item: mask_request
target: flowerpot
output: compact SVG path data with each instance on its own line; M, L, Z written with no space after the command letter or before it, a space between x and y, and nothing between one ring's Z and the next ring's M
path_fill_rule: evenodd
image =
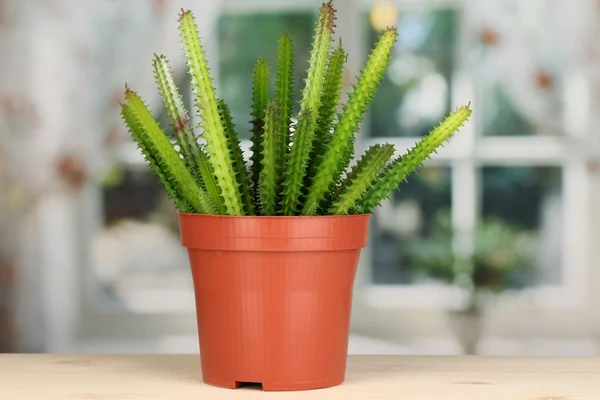
M205 383L226 388L236 388L245 383L261 383L263 390L303 390L329 387L341 384L345 376L353 287L360 251L366 244L369 215L298 217L244 217L186 214L180 213L181 242L188 250L194 284L202 374Z
M450 328L453 334L461 346L463 354L468 355L473 355L477 354L479 342L481 338L483 321L483 315L480 309L475 307L463 310L448 310L447 314Z

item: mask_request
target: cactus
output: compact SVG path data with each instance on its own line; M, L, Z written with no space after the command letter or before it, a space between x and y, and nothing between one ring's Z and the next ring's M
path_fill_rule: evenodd
M296 215L300 204L304 178L308 165L312 142L314 137L315 121L313 118L312 110L305 110L300 112L294 134L291 149L286 166L285 179L283 185L282 213L289 216Z
M311 110L313 120L316 122L321 102L321 92L323 84L323 77L325 73L329 51L330 50L335 18L335 9L333 9L332 2L330 1L321 6L317 22L309 64L305 86L300 104L300 112Z
M459 129L470 116L472 112L469 105L460 108L450 115L437 127L428 135L421 139L417 145L407 152L407 154L398 158L381 173L377 178L376 183L371 186L362 196L359 203L359 210L365 212L369 212L374 208L404 181L408 175L412 173L441 146L446 142L455 131Z
M196 178L199 183L207 192L211 198L219 214L225 214L225 209L219 191L207 158L202 149L199 149L198 143L190 124L190 119L183 103L182 98L175 84L169 65L168 61L164 55L156 55L153 63L156 82L171 121L173 125L174 133L175 138L187 167Z
M362 195L392 156L394 152L394 146L389 144L377 145L371 147L352 170L343 184L342 184L339 196L329 211L334 215L346 214L354 207L356 202Z
M308 192L307 200L302 211L302 215L313 215L317 210L320 203L348 165L352 157L355 134L380 81L391 58L391 50L398 34L395 28L390 28L382 33L364 68L345 105L322 157L318 160L317 171Z
M168 114L178 150L173 146L146 104L134 91L127 88L121 110L121 117L151 168L180 212L234 215L341 215L357 213L369 213L457 131L471 115L470 104L455 111L404 155L392 160L394 149L390 144L375 145L369 148L353 168L347 171L354 156L354 137L390 60L397 33L394 28L384 29L367 60L341 112L337 113L341 95L344 65L347 57L341 42L332 51L331 46L336 11L329 0L320 7L305 83L297 114L292 116L294 93L293 77L294 67L292 39L285 32L278 41L278 55L273 96L270 88L268 64L260 58L253 71L252 122L252 152L250 169L243 157L238 136L225 100L217 98L194 18L190 11L182 11L179 20L179 30L193 88L195 104L206 145L200 146L165 56L155 55L153 65L157 86Z
M340 97L343 83L343 69L347 59L347 55L342 46L342 41L340 37L338 46L330 56L323 82L323 92L315 136L315 140L311 156L311 160L318 160L322 155L325 145L329 142ZM314 177L314 173L316 169L316 163L312 163L310 169L309 178ZM310 179L305 182L310 185Z
M269 78L270 76L268 63L262 59L259 59L254 68L253 75L252 100L252 135L251 140L252 144L251 149L252 153L251 160L251 175L253 188L255 188L257 194L257 190L261 167L262 147L262 135L264 131L265 113L269 98Z
M227 139L218 109L218 105L208 67L204 51L201 45L196 24L193 16L190 11L184 11L180 16L179 30L183 41L185 53L188 62L189 72L191 76L199 115L201 117L209 160L211 164L219 186L226 210L231 215L243 215L243 209L237 174L233 166L232 153L228 146Z
M177 142L181 149L186 165L196 177L200 178L200 173L198 167L196 157L199 151L197 142L190 124L190 119L184 106L182 98L175 84L168 61L164 55L155 55L153 63L155 79L158 88L169 117L173 126L173 132Z
M218 187L218 183L214 174L212 165L210 164L208 156L203 149L199 149L197 156L197 163L201 178L200 183L201 187L207 192L213 201L213 203L220 202L218 206L215 204L219 214L225 214L224 206Z
M188 213L197 212L197 209L190 205L181 192L181 188L171 177L168 170L157 161L157 157L153 153L150 144L145 138L145 134L129 105L121 103L121 115L123 120L130 128L131 135L137 143L145 159L158 179L165 189L168 195L174 202L176 206L180 211Z
M122 106L122 115L129 128L132 135L138 144L149 163L153 164L153 169L173 199L186 210L204 213L217 213L216 208L206 193L200 188L190 172L185 166L184 162L179 156L146 105L136 92L126 88L125 95L125 102Z
M280 153L284 160L287 155L290 138L290 130L294 89L294 73L293 50L292 40L286 32L281 38L278 44L278 59L275 86L275 98L279 106L279 126L278 130L283 139L280 142L281 148Z
M219 102L219 110L227 139L228 145L233 157L234 166L239 178L240 188L245 212L250 215L254 215L255 211L250 182L237 133L234 126L230 111L224 100L220 99Z
M276 211L276 206L278 182L280 174L280 169L281 157L280 153L281 147L280 143L281 137L278 131L279 126L280 110L276 100L271 100L266 108L264 130L261 147L262 152L258 191L262 215L275 215Z

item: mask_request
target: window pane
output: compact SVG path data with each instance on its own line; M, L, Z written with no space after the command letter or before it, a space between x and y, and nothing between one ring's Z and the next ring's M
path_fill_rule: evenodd
M102 210L103 226L94 239L92 251L92 259L95 276L105 299L120 307L135 310L155 311L158 307L164 310L172 310L180 307L182 289L191 288L191 280L186 250L180 245L177 216L171 202L164 193L163 189L146 166L137 166L117 165L105 179L105 185L101 188L103 205Z
M422 274L419 270L421 266L410 253L410 245L416 241L428 241L434 233L434 220L439 211L450 210L451 200L451 170L447 167L428 167L409 177L407 181L400 186L401 190L394 193L389 201L385 201L380 208L376 208L372 222L372 235L370 240L372 252L373 280L374 284L403 284L412 283L424 279ZM451 240L451 232L442 232L442 246Z
M507 284L516 286L531 285L535 283L546 284L559 283L561 278L562 242L562 190L561 167L484 167L481 172L481 180L483 187L482 217L491 221L495 218L503 222L503 226L510 227L513 235L520 235L524 240L515 241L514 250L507 249L500 256L515 261L508 267L517 267ZM528 249L522 244L531 237L533 238L533 249ZM531 259L526 263L522 263L524 259ZM533 255L529 258L527 252Z
M380 86L371 106L369 124L366 134L374 137L407 136L424 136L450 111L451 81L455 60L455 49L457 45L458 11L451 9L438 9L434 10L401 13L396 25L399 32L398 38L389 67L381 82ZM373 27L373 19L370 14L365 17L368 25L367 51L372 50L380 30Z
M310 13L275 13L245 14L235 14L225 15L220 18L217 29L219 48L219 66L220 86L222 95L230 107L240 137L244 139L250 138L250 123L252 84L252 71L257 60L261 57L269 63L271 72L271 80L274 81L277 64L277 41L286 30L294 42L294 67L296 87L296 100L299 100L299 94L305 80L312 37L314 30L314 15Z
M498 84L487 89L483 101L484 107L480 107L483 115L483 134L487 136L517 136L532 135L534 132L534 128L527 118L518 108L511 99L504 88Z

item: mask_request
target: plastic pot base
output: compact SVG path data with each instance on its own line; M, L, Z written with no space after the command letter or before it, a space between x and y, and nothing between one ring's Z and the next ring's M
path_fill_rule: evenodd
M203 382L209 385L221 388L230 389L234 389L258 385L264 391L290 391L313 390L327 388L337 386L343 383L344 379L335 379L307 382L267 382L263 383L259 382L244 382L229 380L229 381L217 379L203 378Z

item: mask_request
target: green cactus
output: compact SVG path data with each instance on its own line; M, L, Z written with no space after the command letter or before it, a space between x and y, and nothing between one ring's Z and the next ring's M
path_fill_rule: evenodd
M190 119L183 103L182 98L175 84L169 65L168 61L164 55L156 55L153 63L156 82L173 127L175 138L187 167L196 178L202 188L204 188L210 196L219 214L225 214L226 211L219 193L218 187L213 174L212 169L208 163L208 159L202 150L198 146L197 139L190 124Z
M380 81L390 61L397 33L393 27L382 32L346 102L338 115L346 56L341 43L331 52L331 45L336 11L329 0L320 7L305 83L297 115L292 116L294 93L294 65L292 39L284 32L278 43L278 56L273 98L271 94L268 63L260 59L253 71L251 168L243 157L239 139L226 102L217 98L194 18L190 11L182 11L179 20L179 29L193 87L194 98L206 145L200 146L165 56L155 56L153 65L157 86L168 114L179 151L175 149L146 105L134 91L127 88L121 110L123 120L151 168L180 212L234 215L339 215L370 212L457 131L471 115L470 104L455 111L405 155L390 161L395 149L389 144L375 145L368 149L356 165L348 170L354 155L355 135Z
M278 43L278 59L275 86L275 98L279 106L279 126L278 130L283 139L280 142L281 148L280 153L284 160L287 155L288 148L290 140L290 129L292 112L294 89L294 75L293 46L292 41L286 32L281 38Z
M160 165L152 150L151 145L145 137L146 136L135 116L132 111L130 105L121 103L121 115L124 122L130 129L131 134L141 150L142 154L156 176L165 189L168 195L174 202L177 208L181 211L187 213L193 213L199 211L190 205L181 192L181 187L171 178L170 171Z
M326 194L334 185L350 162L353 153L354 137L365 112L390 61L392 48L397 36L396 28L390 28L382 33L361 74L343 109L330 140L327 144L323 156L318 160L317 171L308 192L307 198L302 211L302 215L314 215Z
M300 104L300 113L311 109L313 121L317 121L319 110L321 103L321 92L323 84L323 77L325 73L329 52L331 45L333 30L335 26L335 10L332 5L332 0L321 6L317 21L313 45L311 52L308 71L302 98Z
M334 120L341 95L343 83L343 71L345 63L347 59L347 55L342 46L342 41L340 37L338 46L330 56L323 82L323 92L315 138L315 144L313 151L312 160L316 160L322 156L322 150L329 141L334 124Z
M252 161L251 170L252 185L256 190L258 187L258 182L260 174L262 150L262 135L264 131L264 126L265 112L269 99L269 79L270 75L268 63L261 58L259 59L254 68L253 75L252 100L252 135L251 139L252 143L251 149L252 153L251 160Z
M183 11L180 17L179 31L183 40L184 48L193 85L197 108L202 121L204 131L203 135L206 139L206 149L209 155L209 160L213 167L224 203L225 207L229 215L243 215L243 207L237 174L234 168L231 151L228 146L227 139L218 109L218 105L208 67L204 51L201 45L196 24L193 16L190 11Z
M254 201L252 197L251 187L246 166L237 133L235 129L229 108L223 99L219 99L219 110L227 139L228 145L233 157L234 166L239 178L241 193L245 212L250 215L254 215L255 213Z
M222 198L221 198L216 177L214 173L213 168L205 151L201 147L196 155L198 168L201 176L200 185L209 195L215 204L220 204L216 207L219 214L226 214Z
M298 121L293 134L293 141L286 165L286 171L283 185L282 214L290 216L297 214L300 203L304 179L309 161L309 157L314 136L315 122L313 115L312 110L303 110L298 116Z
M300 104L297 126L293 136L293 140L287 166L288 172L284 181L283 202L283 215L295 215L300 204L303 189L307 174L311 156L321 101L321 93L333 32L335 17L335 11L330 0L321 6L317 20L315 34L313 42L305 86Z
M425 160L448 140L454 132L458 130L468 119L472 112L469 105L456 110L452 113L437 127L428 135L421 139L418 144L414 147L405 155L398 158L378 176L375 183L364 193L359 202L359 209L363 212L370 212L384 200L403 181L420 166Z
M133 137L138 144L147 160L153 165L153 169L167 189L169 194L177 202L179 206L189 210L201 213L216 213L217 211L209 196L198 185L191 173L186 167L184 162L180 157L142 99L133 91L127 88L125 94L125 102L122 106L122 115Z
M279 116L280 109L276 101L271 100L266 108L263 140L261 145L262 153L261 161L262 167L260 171L258 191L262 215L275 215L276 211L277 191L280 172L281 155L280 154L281 146L280 144L281 136L278 131L280 114Z
M346 214L354 208L355 204L363 194L393 155L394 153L394 146L389 143L384 145L375 145L369 148L350 173L342 185L339 196L329 210L330 213L336 215Z
M155 80L172 124L174 132L173 133L184 157L185 164L198 179L200 177L196 157L195 157L198 152L198 147L194 133L190 124L190 119L182 99L181 95L176 87L168 61L164 55L156 55L155 53L153 63Z

